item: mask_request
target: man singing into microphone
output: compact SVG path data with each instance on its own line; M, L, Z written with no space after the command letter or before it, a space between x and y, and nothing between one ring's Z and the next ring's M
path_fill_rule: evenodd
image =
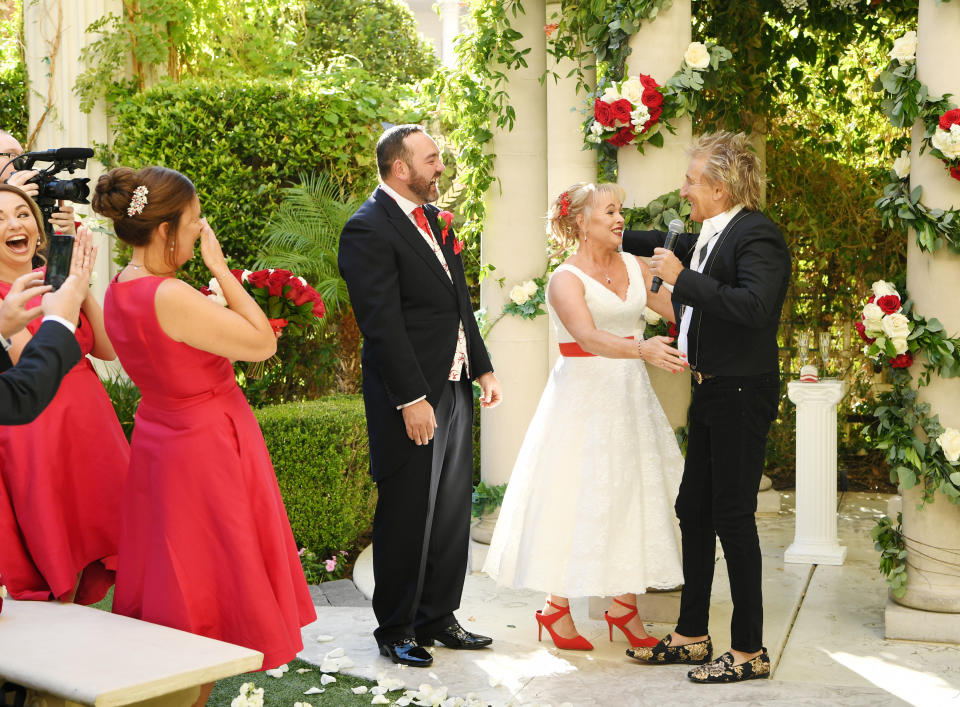
M779 389L778 326L791 268L789 251L777 227L759 211L763 180L758 159L748 144L746 135L723 132L702 136L692 148L681 195L691 203L691 220L703 223L700 235L680 234L675 253L663 248L665 234L658 231L625 231L622 248L637 255L652 255L652 271L673 288L672 298L679 324L678 349L687 359L695 381L688 423L689 439L683 477L675 508L681 526L684 582L677 628L652 648L630 648L627 655L650 664L684 663L698 665L687 674L694 682L731 682L769 676L770 660L762 642L761 554L754 514L769 427L777 412ZM707 631L717 535L724 550L734 608L731 623L731 650L712 662L713 646Z

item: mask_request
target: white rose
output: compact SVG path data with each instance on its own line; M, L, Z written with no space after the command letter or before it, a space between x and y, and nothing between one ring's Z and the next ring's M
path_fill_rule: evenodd
M889 295L894 295L899 297L899 294L896 289L891 283L881 280L880 280L873 283L871 287L873 294L878 298Z
M605 102L613 104L612 103L618 100L622 97L618 91L615 86L609 86L601 97L601 99Z
M521 305L527 302L530 296L522 285L516 285L511 290L509 294L510 299L517 305Z
M644 88L638 77L631 77L621 84L620 92L621 96L629 101L634 105L640 104Z
M889 52L889 56L903 64L912 63L915 61L918 42L916 31L909 31L901 37L894 41L893 49Z
M892 167L899 179L903 179L909 176L911 167L911 163L909 153L905 150L903 150L898 158L894 162Z
M648 307L645 307L643 314L643 318L648 324L652 326L657 324L662 318L659 314Z
M949 462L954 463L960 460L960 431L953 428L946 428L944 432L937 438L937 442L943 451L946 458Z
M891 342L895 349L896 354L901 354L906 353L908 349L908 345L906 337L895 337L890 339Z
M539 289L539 285L532 280L530 280L522 284L523 289L528 297L533 297L537 293Z
M244 269L241 274L241 282L243 283L247 283L250 275L252 271L245 269Z
M226 307L227 305L227 301L223 293L222 287L216 278L212 278L209 282L208 286L212 292L212 294L206 296L217 304Z
M873 303L867 303L863 308L862 312L865 328L874 331L880 331L881 324L884 314L882 309L877 305Z
M594 121L590 127L590 131L593 136L599 137L603 133L605 129L603 125L598 121Z
M960 132L955 136L952 131L953 125L950 132L944 131L938 127L935 132L931 140L931 144L950 160L960 158Z
M706 47L703 43L697 42L692 42L685 51L683 58L685 63L692 68L698 70L706 69L710 64L710 57Z
M910 332L909 319L900 312L884 316L882 323L882 328L887 337L891 339L907 337Z

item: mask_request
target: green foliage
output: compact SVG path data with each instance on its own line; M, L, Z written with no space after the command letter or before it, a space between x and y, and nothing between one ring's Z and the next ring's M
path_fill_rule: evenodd
M27 97L26 72L21 49L21 12L19 0L10 4L10 19L0 19L0 129L5 130L24 142L27 136L27 114L26 101Z
M325 581L333 581L343 578L346 570L346 562L347 550L336 553L326 559L322 559L312 551L306 548L302 548L299 553L302 567L307 583L313 585L319 584Z
M506 483L493 486L488 486L482 481L475 486L472 496L472 515L476 518L480 518L484 515L492 512L501 506L503 501L507 485Z
M678 189L656 198L644 207L628 207L623 209L626 229L647 229L668 230L669 224L673 219L679 219L685 222L685 231L690 232L699 232L699 224L689 221L691 209L690 203L685 199L680 198Z
M907 579L907 551L902 529L902 515L898 513L897 518L897 524L895 528L890 518L886 516L881 517L871 532L871 536L874 541L874 547L881 555L879 568L881 573L886 576L887 583L894 596L900 598L905 595Z
M409 82L427 78L433 73L437 63L437 58L429 41L418 33L416 19L409 7L398 0L310 0L305 7L306 29L300 53L308 61L317 65L325 64L334 56L347 55L355 59L371 74L386 82Z
M122 375L115 375L101 380L104 387L113 405L117 418L128 441L130 440L133 432L136 411L141 399L140 392L136 385L127 377Z
M316 78L278 82L263 80L226 82L188 81L158 86L115 104L115 140L109 151L101 151L105 164L138 167L156 163L182 171L194 181L206 215L223 243L231 267L245 269L253 263L260 248L263 230L284 195L282 188L296 183L299 174L323 170L338 176L344 189L361 194L376 183L375 146L384 122L415 122L421 116L402 102L410 97L409 89L386 88L359 68L343 67ZM198 257L185 267L185 276L194 284L205 284L210 277Z
M911 190L908 180L897 177L896 173L891 170L888 184L884 187L882 196L875 201L875 206L883 221L884 226L906 232L908 228L914 229L918 246L926 252L933 252L946 245L951 252L960 252L960 209L929 208L920 201L922 197L922 185L918 185Z
M331 396L316 401L270 406L255 411L276 471L278 481L295 539L318 557L327 557L343 550L352 550L370 526L376 502L375 487L369 476L368 442L363 404L359 396Z

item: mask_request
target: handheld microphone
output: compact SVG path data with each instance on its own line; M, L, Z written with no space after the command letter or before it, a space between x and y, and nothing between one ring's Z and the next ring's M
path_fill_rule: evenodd
M683 229L683 222L679 219L672 219L668 226L668 232L663 247L671 252L675 251L678 238ZM651 292L655 293L658 292L662 284L662 278L659 276L654 276L651 287Z

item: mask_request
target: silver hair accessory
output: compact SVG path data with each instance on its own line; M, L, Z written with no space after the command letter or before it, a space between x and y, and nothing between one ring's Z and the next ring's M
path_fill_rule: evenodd
M149 191L146 185L141 185L134 188L132 198L126 212L128 217L132 217L141 214L147 204L147 195Z

